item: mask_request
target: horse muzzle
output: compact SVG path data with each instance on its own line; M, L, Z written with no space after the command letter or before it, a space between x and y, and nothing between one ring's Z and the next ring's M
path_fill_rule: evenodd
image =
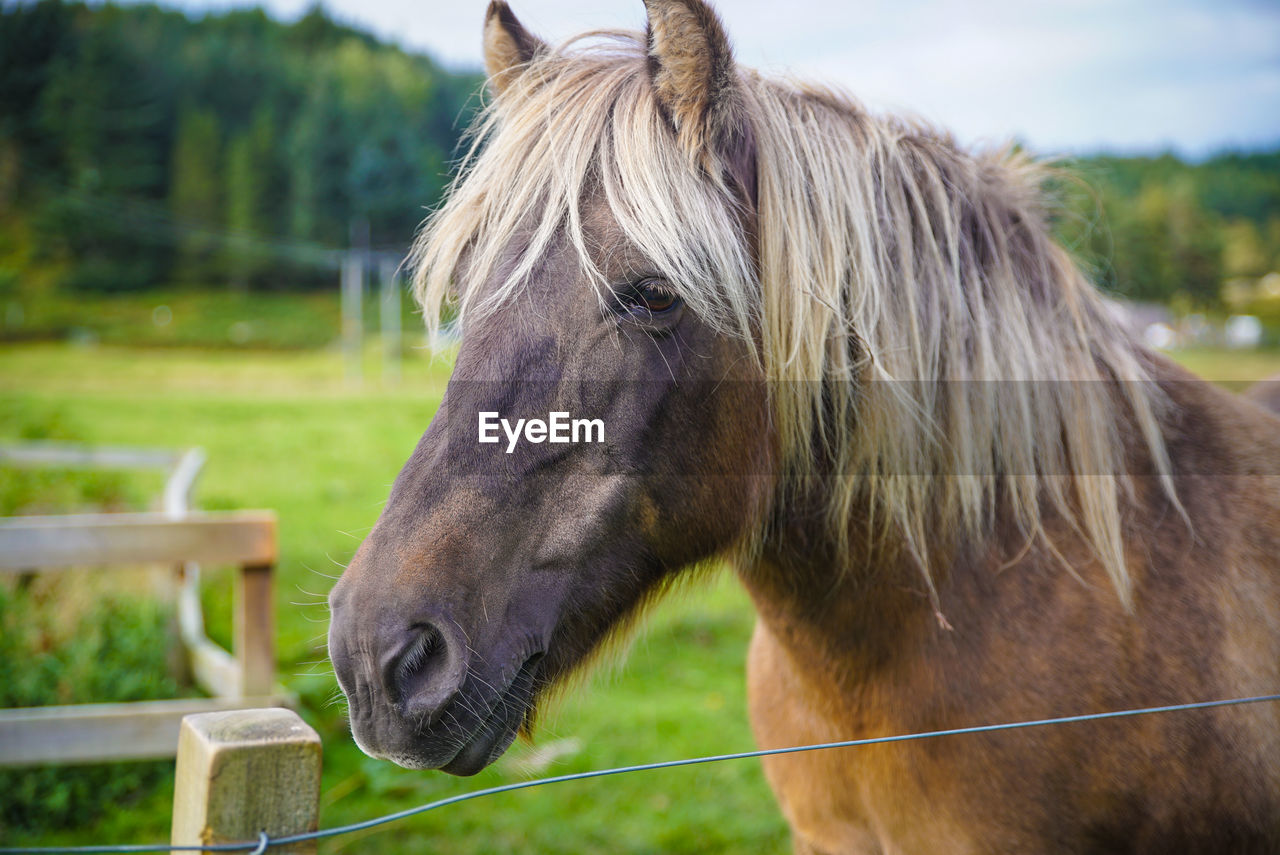
M473 775L498 758L513 742L536 696L543 647L534 644L500 645L482 654L474 650L460 624L443 615L399 624L386 620L367 626L354 619L339 597L334 598L329 642L330 655L341 688L348 699L351 728L357 744L369 755L415 769L441 769L455 775Z

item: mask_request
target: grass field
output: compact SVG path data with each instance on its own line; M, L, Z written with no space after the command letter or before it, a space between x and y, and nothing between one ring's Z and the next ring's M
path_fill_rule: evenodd
M162 447L202 446L210 458L197 493L205 509L267 507L279 513L281 558L277 588L278 648L283 682L302 699L302 714L320 731L325 743L322 824L348 823L444 796L529 777L750 748L741 668L751 624L750 607L732 579L723 575L665 603L652 615L623 668L598 673L554 705L534 746L519 745L495 767L469 780L405 770L363 757L350 741L325 658L323 595L374 521L393 480L439 403L449 371L448 361L411 358L400 386L353 389L343 383L340 356L328 351L250 352L145 349L34 343L0 349L0 438L56 438ZM569 852L573 853L786 852L787 834L755 762L747 761L563 785L463 804L374 831L321 844L321 852L436 853ZM118 843L168 840L171 780L90 825L24 836L0 830L0 844ZM1180 357L1204 377L1239 384L1280 372L1280 355L1200 351ZM225 640L229 632L226 575L211 574L207 596L213 634Z

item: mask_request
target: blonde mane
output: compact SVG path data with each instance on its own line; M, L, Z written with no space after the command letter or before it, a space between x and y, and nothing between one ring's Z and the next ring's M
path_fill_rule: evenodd
M1130 487L1124 435L1135 430L1170 496L1173 491L1158 419L1161 396L1145 370L1143 352L1111 318L1100 296L1048 233L1042 188L1046 170L1017 152L968 155L945 136L915 124L871 115L845 94L739 72L738 98L754 139L759 184L755 256L744 233L737 198L721 177L681 148L651 89L642 34L595 32L535 57L480 114L451 194L426 225L414 251L415 289L434 334L446 301L454 299L464 328L516 295L555 240L568 239L588 276L605 285L585 238L580 206L589 193L601 193L628 240L667 276L692 311L723 334L737 336L756 352L767 378L782 458L778 501L822 482L832 533L847 550L855 511L869 508L877 536L896 536L918 563L932 592L929 569L942 544L988 535L999 507L1006 510L1024 537L1054 550L1043 525L1049 512L1076 528L1128 607L1131 595L1122 539L1121 505ZM510 246L524 247L513 264Z

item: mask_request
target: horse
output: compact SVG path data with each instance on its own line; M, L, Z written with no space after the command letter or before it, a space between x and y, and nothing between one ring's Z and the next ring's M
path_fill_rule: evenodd
M737 64L720 18L703 0L648 0L645 32L599 31L553 46L528 31L501 0L486 11L483 41L490 96L475 120L447 199L427 220L413 250L414 287L432 331L454 316L462 336L442 405L396 480L381 515L332 590L329 648L357 744L368 754L410 767L470 776L500 757L519 733L531 734L547 698L631 628L648 605L689 575L727 564L748 591L758 618L747 656L749 714L758 745L769 748L1270 693L1280 689L1280 419L1199 379L1134 340L1051 232L1053 170L1015 148L971 151L922 121L872 114L842 90L762 75ZM1256 704L768 757L762 767L801 853L1280 852L1280 708ZM600 436L570 435L566 419L601 425Z

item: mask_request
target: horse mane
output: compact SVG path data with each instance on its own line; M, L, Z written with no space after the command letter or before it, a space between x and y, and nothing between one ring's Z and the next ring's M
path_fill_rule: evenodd
M754 140L758 173L755 247L743 233L739 198L722 177L680 148L649 81L643 34L600 31L539 54L481 111L448 198L422 229L413 254L415 289L433 336L446 302L454 300L463 328L515 297L556 240L567 240L603 296L605 283L584 233L581 206L590 193L600 193L629 241L656 265L702 321L749 344L767 377L782 458L778 502L820 486L838 549L848 551L855 514L862 508L873 531L903 543L933 591L930 567L950 544L990 534L999 508L1024 537L1056 551L1044 527L1049 513L1069 523L1109 575L1126 608L1132 598L1122 535L1122 500L1132 492L1125 440L1134 436L1172 498L1172 483L1160 426L1161 393L1146 369L1148 356L1113 319L1100 295L1049 233L1044 188L1050 170L1014 149L972 154L920 123L872 115L846 94L740 71L737 96Z

